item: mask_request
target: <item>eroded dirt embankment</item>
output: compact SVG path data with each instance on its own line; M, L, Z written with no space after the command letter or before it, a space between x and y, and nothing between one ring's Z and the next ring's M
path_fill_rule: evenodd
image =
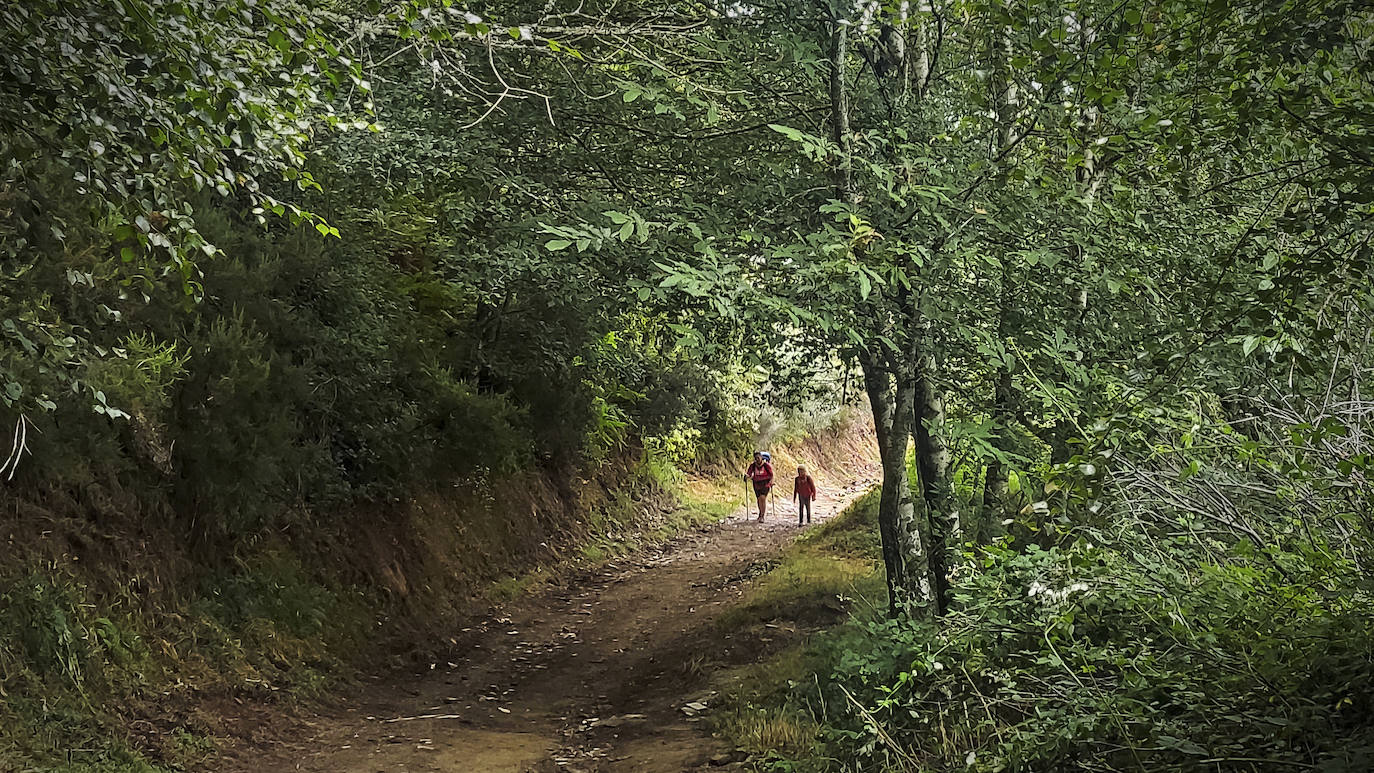
M714 669L753 662L805 633L785 626L732 632L717 624L722 614L738 602L747 586L800 531L790 504L760 525L741 508L727 520L651 550L570 577L508 605L498 615L458 632L451 653L415 673L372 678L332 708L282 724L262 726L226 751L216 768L221 773L305 771L312 773L362 773L430 771L522 773L526 771L670 772L737 767L742 762L707 733L694 714L713 697L704 691ZM874 483L874 472L861 466L843 480L822 480L823 496L815 511L817 523L836 515Z

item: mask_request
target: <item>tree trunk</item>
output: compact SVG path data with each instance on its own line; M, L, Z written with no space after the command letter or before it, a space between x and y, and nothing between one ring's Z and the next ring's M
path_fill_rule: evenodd
M1004 260L1000 282L997 340L1004 348L1003 358L993 376L993 392L990 413L995 434L990 442L993 448L1004 455L1013 452L1012 424L1016 421L1018 404L1013 387L1011 352L1008 343L1010 328L1009 318L1016 303L1012 290L1012 277L1008 261ZM994 458L987 464L975 542L985 545L1005 533L1003 523L1007 508L1009 473L1006 465L1000 458Z
M909 352L876 354L861 351L860 360L878 437L883 474L878 517L891 612L894 616L918 612L931 597L930 566L923 539L923 523L917 510L907 460L915 422L917 394L915 330L913 326ZM837 20L832 24L829 86L832 110L831 133L839 154L833 171L837 198L851 205L858 204L853 185L853 168L850 152L849 100L844 76L848 45L848 25ZM894 299L899 309L915 302L905 291Z
M938 431L945 419L943 399L931 378L934 358L925 358L914 378L915 418L914 433L917 463L929 532L929 572L933 585L934 612L941 615L947 611L950 599L948 543L959 532L959 513L949 477L949 453Z
M904 2L902 6L902 13L910 30L910 38L907 45L907 58L910 62L907 72L909 90L914 93L918 100L923 99L931 74L932 58L924 18L919 19L915 24L909 24L909 4Z
M848 25L837 20L833 23L831 47L829 87L832 112L832 137L839 152L834 171L837 197L848 203L854 203L855 198L853 188L849 140L848 99L844 75L848 44Z
M889 610L893 616L916 613L931 597L930 570L908 468L908 453L913 430L915 388L910 378L894 377L874 358L863 354L861 362L877 434L883 474L878 515L878 522L889 596Z

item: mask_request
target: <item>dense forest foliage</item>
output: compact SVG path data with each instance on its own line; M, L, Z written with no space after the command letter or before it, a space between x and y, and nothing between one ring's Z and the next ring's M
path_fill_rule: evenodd
M1360 1L1081 0L763 3L526 3L87 0L13 4L0 11L4 42L0 416L13 430L4 519L35 508L107 524L158 522L210 557L250 550L267 533L318 529L349 504L392 501L436 480L491 480L537 467L575 481L629 445L679 461L742 446L749 409L863 392L879 436L884 475L877 516L892 616L854 633L795 709L824 716L829 767L866 770L1367 770L1373 749L1369 482L1370 240L1374 233L1374 14ZM0 638L0 680L19 667L63 679L53 645Z
M528 50L555 96L508 101L495 115L492 72L472 73L498 39L487 24L445 5L374 8L283 3L157 2L13 3L0 10L3 283L0 287L0 422L6 424L0 535L0 769L60 758L104 732L87 720L102 704L117 708L114 724L152 721L160 730L133 745L172 765L196 751L180 749L177 696L287 689L310 692L351 659L370 658L369 635L401 642L382 651L429 646L478 583L521 571L659 494L675 470L744 450L765 407L802 402L726 346L717 357L675 346L661 310L643 306L631 283L649 281L653 264L633 256L549 251L545 225L602 209L629 180L604 173L609 160L582 147L575 123L551 124L592 81L563 68L585 66L545 33L521 42L501 28L499 41Z

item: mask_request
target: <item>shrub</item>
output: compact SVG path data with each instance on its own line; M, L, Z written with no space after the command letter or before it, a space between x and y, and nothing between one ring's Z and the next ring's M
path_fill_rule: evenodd
M958 583L957 608L941 625L885 621L866 624L861 641L832 656L832 682L859 696L857 705L834 687L829 704L850 707L829 738L853 759L902 769L1007 771L1098 770L1207 770L1321 764L1352 771L1367 763L1374 738L1364 718L1374 707L1362 685L1370 683L1374 618L1366 593L1338 582L1353 566L1314 565L1293 554L1274 555L1272 563L1210 556L1214 546L1181 538L1162 551L1145 541L1101 547L1082 540L1062 549L1014 551L998 545L980 556Z

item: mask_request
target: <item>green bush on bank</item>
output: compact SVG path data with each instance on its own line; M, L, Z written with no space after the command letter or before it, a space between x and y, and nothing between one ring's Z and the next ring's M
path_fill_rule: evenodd
M811 760L816 769L943 771L1267 770L1318 765L1324 770L1365 770L1374 753L1368 678L1374 659L1374 618L1368 593L1346 583L1354 570L1325 552L1303 555L1273 551L1261 560L1246 550L1217 561L1214 545L1181 536L1165 545L1101 535L1055 549L990 547L960 571L956 609L940 622L870 620L838 630L821 648L821 684L795 707L827 718L823 735L828 753Z

